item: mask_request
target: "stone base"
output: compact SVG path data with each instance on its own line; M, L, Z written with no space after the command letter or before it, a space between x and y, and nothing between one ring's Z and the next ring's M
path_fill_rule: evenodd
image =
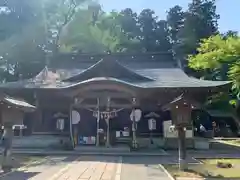
M164 143L166 141L162 138L153 138L152 141L153 139L153 144L151 144L150 138L143 138L139 137L137 138L139 145L139 147L142 148L162 148L164 147Z
M4 172L7 171L11 171L11 169L12 169L14 165L13 164L13 160L10 154L6 155L8 156L3 156L2 154L1 159L1 165L2 169Z
M194 143L194 148L200 150L208 150L209 148L209 141L206 139L202 139L204 140L195 140Z
M118 145L110 147L100 146L100 147L84 145L78 145L80 146L76 146L74 150L77 151L81 152L85 153L83 152L94 153L102 153L100 152L104 153L108 152L109 153L117 153L117 152L119 153L130 152L130 147L126 145L116 146Z
M165 140L164 149L168 149L177 150L179 147L178 142L178 138L166 138ZM189 149L194 149L194 139L192 138L187 138L186 141L186 148Z
M30 135L32 136L15 137L13 138L13 142L12 147L15 148L30 148L34 149L35 148L39 149L44 148L42 149L46 148L61 149L62 145L61 141L62 142L67 142L65 141L70 140L70 137L65 136L51 135Z
M183 171L187 169L187 161L182 159L180 159L179 162L179 170Z

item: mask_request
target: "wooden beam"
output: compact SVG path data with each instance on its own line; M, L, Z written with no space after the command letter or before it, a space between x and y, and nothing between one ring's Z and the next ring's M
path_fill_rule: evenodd
M113 108L122 108L126 109L130 108L131 110L132 106L131 104L113 104L111 103L110 107ZM97 106L97 104L81 104L79 105L75 105L74 108L91 108L95 109Z
M121 92L113 92L109 91L105 91L103 92L86 92L77 94L77 97L80 97L84 99L89 98L97 98L95 99L102 97L106 98L107 97L118 98L131 99L132 97L131 95Z

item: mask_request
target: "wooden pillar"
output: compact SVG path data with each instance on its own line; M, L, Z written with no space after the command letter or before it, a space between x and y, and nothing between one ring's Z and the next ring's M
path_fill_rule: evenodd
M97 128L96 132L97 130L96 135L96 146L99 146L99 128L100 114L100 106L99 108L100 104L100 100L98 97L97 102Z
M106 117L107 129L107 133L106 137L107 135L106 139L107 137L106 142L106 147L110 147L110 127L109 126L110 116L109 111L110 113L110 99L108 96L107 103L106 111L107 113Z
M107 133L106 137L107 135L106 139L107 137L106 142L106 147L110 147L110 133L109 120L111 118L107 117L106 119L107 125Z
M139 148L136 146L138 146L137 143L136 128L136 117L135 112L136 100L134 97L132 102L133 104L132 113L133 111L132 122L132 134L133 132L132 147L135 149Z
M40 98L35 92L34 97L35 95L35 101L36 111L34 113L34 118L35 116L33 130L35 132L44 131L42 124L42 108L41 110L39 99Z
M72 115L73 106L71 103L69 110L69 119L70 127L69 125L70 130L69 128L70 133L70 137L72 146L74 149L75 145L74 134L73 130Z

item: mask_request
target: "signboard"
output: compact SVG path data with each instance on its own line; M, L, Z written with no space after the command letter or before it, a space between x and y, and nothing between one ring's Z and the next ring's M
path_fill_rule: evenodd
M58 120L57 118L56 128L60 130L63 130L64 128L64 119L59 118Z
M149 119L148 122L148 124L149 130L156 130L156 120L152 118L153 119Z
M135 120L136 122L140 121L142 115L142 111L140 109L136 109L132 111L130 115L131 122L132 120L133 122L134 114L135 116Z
M182 101L179 102L174 104L171 108L172 121L174 125L186 125L190 123L191 121L191 113L192 109L191 108L191 104L186 103Z

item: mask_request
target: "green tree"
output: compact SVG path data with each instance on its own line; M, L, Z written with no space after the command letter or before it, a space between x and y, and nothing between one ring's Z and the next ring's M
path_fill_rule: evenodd
M122 47L124 47L125 51L132 52L141 52L143 49L141 42L140 32L141 33L140 27L138 21L138 14L131 9L130 8L126 8L119 13L116 20L119 24L124 37L121 43Z
M77 12L76 16L71 23L69 23L64 32L64 34L61 39L61 47L62 45L61 51L68 52L76 51L85 53L104 52L108 51L115 52L124 52L133 50L135 45L138 41L128 37L126 32L124 32L120 21L121 17L120 13L113 11L109 13L106 13L100 10L97 19L94 19L94 23L92 23L93 18L91 12L87 9L82 9Z
M1 79L8 81L18 80L20 78L28 78L33 76L40 71L47 62L54 54L58 53L59 46L59 40L62 32L65 27L72 19L78 7L87 1L81 0L64 0L52 1L48 0L36 1L38 0L30 1L25 0L19 4L19 1L9 0L5 5L4 11L0 15L0 20L6 18L9 25L4 26L5 31L1 31L0 36L4 37L0 43L1 69ZM4 32L8 32L8 28L10 33L7 34ZM14 31L14 29L18 29L18 31Z
M189 56L189 66L194 69L197 70L202 70L206 71L204 75L206 79L207 78L213 80L227 80L230 78L228 77L233 77L237 75L232 72L238 64L238 63L240 59L240 44L239 46L240 39L239 37L235 37L229 36L231 37L226 38L220 35L216 35L211 37L207 39L202 40L198 49L196 50L199 52L197 55L193 55Z
M222 34L222 35L224 38L233 37L238 37L238 33L239 32L230 30L228 31L227 32Z
M179 32L182 28L184 24L184 12L180 6L177 5L173 7L167 12L167 23L169 30L171 40L173 44L176 44L178 40L178 36Z
M118 20L122 28L122 30L129 39L137 39L140 34L140 29L138 25L138 16L136 12L133 12L133 10L129 8L122 10L119 14L117 18L117 22Z
M163 52L167 52L172 50L172 47L170 35L167 23L167 21L163 20L159 20L157 23L157 27L155 31L156 35L156 50L154 51L158 52L156 51Z
M155 30L157 29L157 16L155 16L155 12L153 10L149 9L145 9L139 14L138 19L138 21L140 29L140 37L142 46L144 50L145 51L149 52L154 51L156 51L156 34Z
M0 1L0 25L1 23L0 30L0 41L5 39L8 38L15 33L21 32L27 24L32 23L38 19L39 17L40 12L38 6L40 5L39 1L35 0L30 1L26 0L20 0L22 1L14 0L9 0L5 1Z
M36 73L41 67L40 65L38 69L35 65L40 63L44 58L43 49L42 51L44 35L44 30L40 24L42 17L41 9L38 7L41 7L39 1L30 1L24 0L20 2L16 0L10 0L8 1L2 1L0 6L4 9L0 14L0 23L4 25L1 26L0 37L0 52L1 62L0 60L1 67L0 76L2 81L13 81L17 80L21 77L31 77L32 73ZM31 58L31 60L28 59Z
M184 14L184 25L181 29L178 34L179 42L176 49L177 55L181 60L183 65L183 67L187 67L187 63L185 60L188 54L196 54L197 52L197 48L201 39L207 38L218 33L218 26L217 22L220 16L216 13L216 9L215 0L192 0L192 1L189 5L188 9Z
M218 103L220 99L222 102L224 98L224 102L229 101L234 104L240 100L240 71L240 37L233 36L225 37L221 35L216 35L204 40L200 43L200 47L196 50L199 52L197 55L190 55L188 59L189 61L189 66L195 70L202 72L203 78L213 80L232 80L232 93L227 95L219 96L216 98ZM239 108L239 105L236 107Z
M139 28L140 34L136 36L139 37L141 43L142 51L151 52L163 51L167 51L171 50L170 36L169 33L167 23L165 20L159 20L157 16L156 17L155 12L150 9L144 9L138 16L138 20L137 24L139 24Z
M82 5L86 5L87 0L60 0L56 1L46 0L42 2L43 14L43 18L47 34L46 40L47 50L53 53L53 55L57 54L59 50L60 46L60 40L62 32L68 23L70 23L73 19L76 13L78 8Z

